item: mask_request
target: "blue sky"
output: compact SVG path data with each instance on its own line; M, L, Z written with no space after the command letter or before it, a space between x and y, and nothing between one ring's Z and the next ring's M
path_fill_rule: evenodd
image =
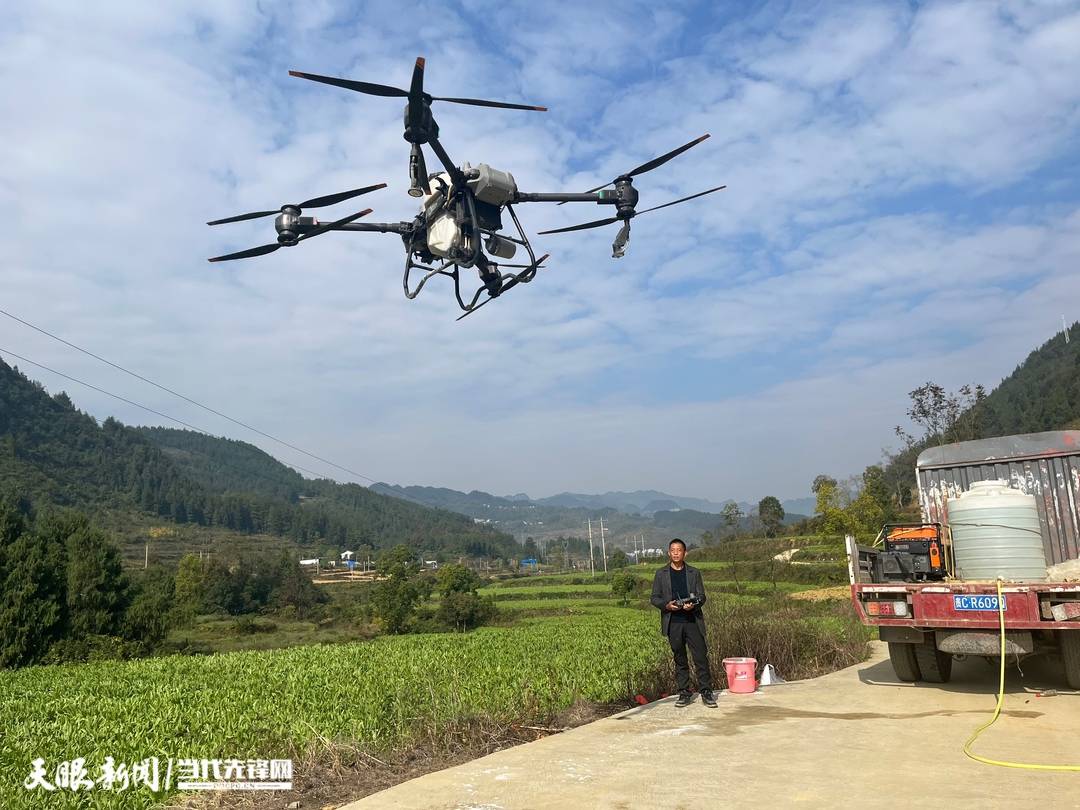
M85 7L45 2L19 5L0 27L6 157L0 168L0 201L9 215L2 308L273 434L379 480L531 494L649 488L715 499L802 496L817 472L846 477L879 460L906 408L906 393L930 378L950 388L977 381L991 387L1076 311L1080 297L1080 6L1076 3L397 3L176 3ZM511 171L524 191L587 189L707 131L712 138L637 182L643 208L726 182L728 190L635 220L628 256L609 258L615 228L534 238L553 257L535 281L460 323L449 286L433 283L411 303L400 293L401 245L394 236L335 234L259 259L212 266L204 258L272 240L266 220L209 229L206 220L384 180L389 188L329 211L343 215L370 204L381 221L411 218L400 103L289 78L289 68L405 86L417 55L426 56L429 92L548 105L547 114L436 106L444 144L453 158ZM335 473L107 368L2 317L0 346L223 435L255 442L287 462ZM64 387L89 412L139 424L153 417L27 367L53 391ZM520 206L528 233L605 216L590 205Z

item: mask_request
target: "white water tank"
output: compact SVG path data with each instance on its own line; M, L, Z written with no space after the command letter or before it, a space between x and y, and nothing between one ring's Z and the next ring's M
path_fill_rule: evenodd
M1035 497L1010 488L1006 480L987 480L973 483L968 491L947 501L947 511L952 537L956 576L962 579L992 580L998 577L1013 581L1045 581L1047 564Z

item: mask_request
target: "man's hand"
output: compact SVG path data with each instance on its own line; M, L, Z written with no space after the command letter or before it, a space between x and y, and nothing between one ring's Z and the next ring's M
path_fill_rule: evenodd
M679 608L674 600L667 603L666 609L671 612L678 612Z
M692 610L694 609L694 605L690 603L687 603L682 606L683 611L684 610L688 610L686 611Z

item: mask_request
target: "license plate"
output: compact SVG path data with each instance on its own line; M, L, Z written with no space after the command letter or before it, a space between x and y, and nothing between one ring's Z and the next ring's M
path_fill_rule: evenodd
M961 611L992 611L997 612L999 609L997 595L969 595L953 595L954 610ZM1006 601L1006 597L1001 596L1001 609L1007 609Z

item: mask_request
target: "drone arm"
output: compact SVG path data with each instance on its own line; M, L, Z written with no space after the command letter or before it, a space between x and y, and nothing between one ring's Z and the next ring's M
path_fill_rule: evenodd
M412 222L399 222L395 223L350 223L333 230L360 232L368 232L391 233L402 235L411 232L414 226Z
M439 140L435 137L431 137L428 143L442 163L451 178L454 185L459 187L465 185L466 179L459 168L455 165L443 147Z
M528 193L518 191L515 195L514 202L591 202L599 204L613 204L617 201L614 192L608 191L603 191L587 193Z
M403 235L413 229L413 223L408 222L386 223L366 223L350 222L327 229L337 231L393 233ZM296 233L303 235L323 227L327 223L322 223L310 218L299 218L292 228Z

